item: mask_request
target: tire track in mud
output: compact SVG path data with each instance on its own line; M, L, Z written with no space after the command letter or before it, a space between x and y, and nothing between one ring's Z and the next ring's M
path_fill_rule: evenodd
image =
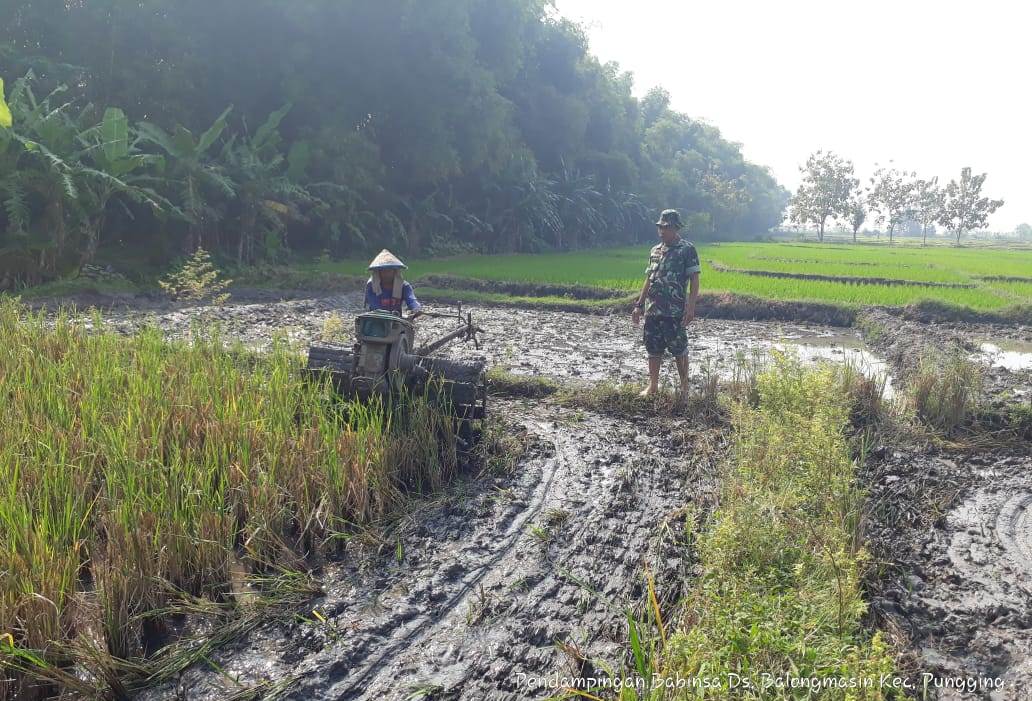
M566 465L565 460L560 459L561 449L558 441L553 439L554 458L546 462L550 467L525 511L511 522L506 531L503 544L485 563L471 572L461 580L461 585L440 608L439 619L447 616L468 598L469 594L516 545L519 538L524 534L523 529L542 509L548 492L559 470ZM429 617L400 637L396 636L380 653L363 663L358 670L347 669L343 689L339 684L325 691L327 695L340 699L353 698L360 685L366 685L371 677L382 669L385 660L399 652L403 646L411 645L429 633L429 629L436 620Z
M1002 688L975 690L948 688L934 690L932 698L958 700L1028 701L1032 696L1032 456L1026 451L1013 452L1001 451L974 454L893 452L873 467L873 495L883 506L871 540L878 557L892 564L893 573L875 587L872 609L904 634L915 672L955 678L1000 678Z
M569 516L578 520L577 526L557 534L556 552L529 556L535 561L522 570L516 547L547 548L525 530L548 507L555 509L564 503L570 487L577 484L578 466L597 452L610 452L603 439L613 431L596 429L568 436L539 422L534 426L538 433L548 435L556 449L527 504L507 526L505 540L487 562L458 580L462 583L438 609L413 632L393 637L388 647L373 659L363 662L359 671L342 661L331 669L302 680L289 698L378 699L408 697L416 688L432 688L447 698L525 698L527 693L513 677L520 672L543 675L553 671L559 660L552 643L564 635L567 624L578 623L570 594L582 590L576 576L556 566L581 546L590 547L586 536L595 525L591 499L580 500L589 512L573 510ZM602 618L621 618L622 610L611 611L606 600L617 597L621 601L634 590L633 567L626 567L594 603L598 610L586 623L585 637L603 632ZM664 508L679 500L680 490L670 490L670 502L655 504L655 480L642 480L639 500L654 507L641 515L636 529L650 530ZM500 610L489 615L487 622L469 621L476 606L489 607L487 600L519 586L528 588L523 606L511 607L498 602ZM633 561L642 561L644 540L638 537L630 549ZM622 465L634 459L624 450L608 465ZM623 422L595 418L611 429ZM479 594L472 591L479 584Z
M996 530L1003 547L1014 558L1016 567L1027 574L1026 581L1019 584L1028 595L1032 596L1032 492L1016 495L1005 503L1001 509L996 522Z
M363 565L353 560L328 568L323 577L327 596L314 603L328 623L270 623L213 658L215 671L194 667L182 674L177 684L143 693L141 700L220 699L232 692L227 677L244 686L296 677L283 699L405 699L419 689L434 689L433 699L523 699L535 694L516 675L546 676L573 663L555 644L565 642L592 659L602 659L619 668L624 660L625 609L639 599L646 563L675 599L675 581L690 572L689 550L657 536L660 523L673 520L672 532L678 532L678 515L687 501L709 499L713 477L695 470L689 441L668 423L602 416L542 403L499 401L495 406L550 448L523 459L516 474L504 479L486 477L456 485L451 497L413 515L400 537L401 563L385 555ZM530 531L547 528L547 540Z

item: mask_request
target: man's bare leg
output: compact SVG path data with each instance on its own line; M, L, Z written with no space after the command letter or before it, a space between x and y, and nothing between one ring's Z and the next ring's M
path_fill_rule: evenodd
M650 397L658 392L658 386L659 376L662 360L662 356L648 356L649 383L647 388L639 394L643 397Z
M680 391L683 397L687 395L689 387L688 383L689 375L689 356L687 352L677 357L676 356L675 361L679 375L680 381Z

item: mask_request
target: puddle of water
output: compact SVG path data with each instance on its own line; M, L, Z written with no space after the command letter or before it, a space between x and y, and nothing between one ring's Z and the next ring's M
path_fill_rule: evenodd
M1032 370L1032 343L1007 339L982 342L979 347L979 352L972 356L972 360L976 360L991 366L1001 367L1014 372Z

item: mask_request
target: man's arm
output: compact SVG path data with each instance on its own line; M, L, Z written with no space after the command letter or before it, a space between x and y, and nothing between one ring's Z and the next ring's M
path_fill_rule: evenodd
M412 313L409 317L410 320L422 315L422 306L414 294L414 290L410 284L406 282L403 287L403 294L404 300L409 309Z
M684 326L688 326L695 318L695 309L700 287L700 272L695 272L690 274L689 279L689 294L685 309L684 316L682 322Z
M651 282L651 274L646 276L643 286L634 306L632 313L632 321L636 326L640 321L641 315L643 310L643 306L649 290Z

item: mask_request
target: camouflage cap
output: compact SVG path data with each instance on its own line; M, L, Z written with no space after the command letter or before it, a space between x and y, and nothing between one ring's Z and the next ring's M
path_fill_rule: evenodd
M667 209L662 211L659 221L655 224L662 227L671 226L677 229L682 229L682 224L681 219L678 211L674 209Z
M399 259L387 249L383 249L373 260L368 267L369 270L387 269L405 269L407 266Z

